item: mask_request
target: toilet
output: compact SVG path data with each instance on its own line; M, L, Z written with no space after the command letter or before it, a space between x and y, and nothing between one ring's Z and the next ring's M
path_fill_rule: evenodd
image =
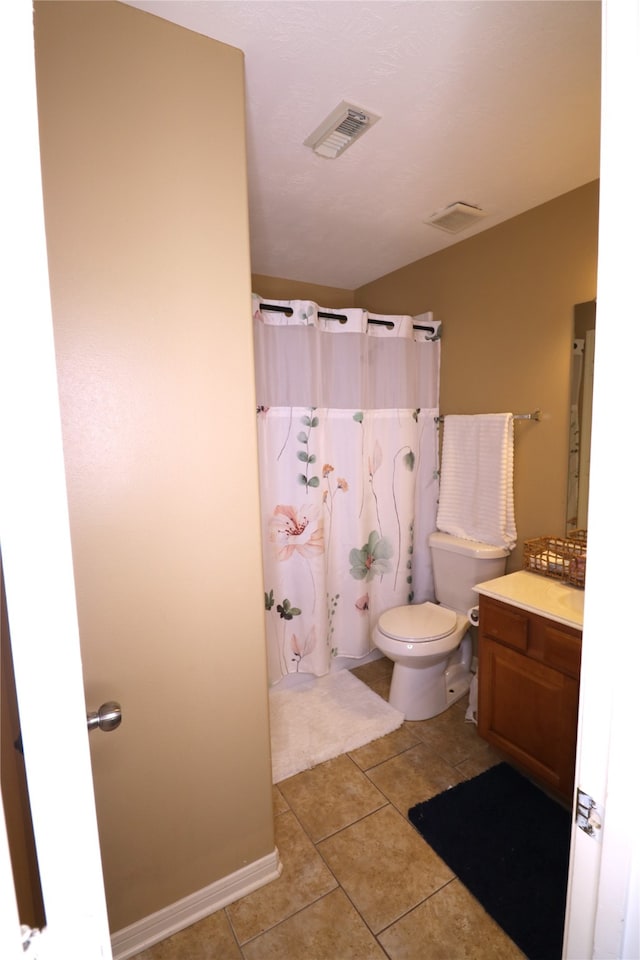
M461 538L435 531L428 538L432 555L436 601L390 608L380 616L373 633L373 641L378 650L394 662L389 700L390 704L404 714L406 720L425 720L440 714L468 692L471 680L472 644L468 612L478 599L472 588L475 584L501 576L505 573L508 549Z

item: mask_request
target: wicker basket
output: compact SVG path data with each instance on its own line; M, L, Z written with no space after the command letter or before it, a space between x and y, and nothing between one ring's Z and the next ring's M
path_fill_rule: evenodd
M584 588L585 583L587 543L586 531L577 531L570 537L543 537L525 541L523 548L523 569Z
M582 541L586 544L587 538L587 530L581 529L568 532L567 537L570 539L574 539Z

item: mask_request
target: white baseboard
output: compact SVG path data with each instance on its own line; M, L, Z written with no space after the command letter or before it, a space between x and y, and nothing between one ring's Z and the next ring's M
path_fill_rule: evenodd
M282 868L277 848L272 853L188 896L114 933L111 938L111 943L114 960L127 960L135 955L259 888L280 875Z

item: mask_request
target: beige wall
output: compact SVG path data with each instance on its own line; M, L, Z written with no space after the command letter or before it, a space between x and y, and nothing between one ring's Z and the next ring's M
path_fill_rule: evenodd
M90 734L98 815L111 929L119 929L274 852L259 527L245 162L243 58L241 52L115 2L36 3L36 50L45 208L79 619L88 710L113 697L123 704L123 725L115 732Z
M541 409L541 423L516 423L514 486L518 544L509 561L509 570L520 567L523 540L542 535L564 535L567 482L571 346L574 304L596 297L598 206L598 182L593 182L356 290L356 303L374 311L415 314L430 309L443 324L441 375L441 413L526 412Z
M354 291L297 281L271 277L263 275L252 274L252 288L255 293L266 299L285 300L306 299L334 309L354 307Z

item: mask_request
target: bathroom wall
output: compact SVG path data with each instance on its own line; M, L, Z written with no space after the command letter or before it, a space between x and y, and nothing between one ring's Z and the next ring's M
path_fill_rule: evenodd
M255 293L266 299L273 299L292 300L296 299L311 300L324 306L334 308L346 308L355 306L354 291L303 282L270 277L264 275L252 274L252 288Z
M111 698L122 702L123 722L117 732L90 734L98 817L111 930L116 931L270 854L274 847L258 506L247 201L245 169L243 53L116 2L44 2L35 4L36 54L45 212L80 633L88 710Z
M515 427L515 498L518 544L508 561L509 571L520 567L523 540L542 535L564 535L568 455L570 363L574 304L596 297L598 206L598 182L593 182L466 240L369 283L354 292L354 304L376 312L418 314L430 309L443 324L441 375L441 413L526 412L541 409L540 423L518 422ZM272 277L269 294L262 278L254 278L254 289L280 300L292 297L293 282ZM347 305L322 301L323 290L295 283L295 297L315 299L328 306Z
M574 304L596 297L598 209L598 182L593 182L356 290L356 303L378 312L420 313L429 308L443 323L441 375L441 413L528 412L540 408L543 417L539 423L519 422L515 424L515 507L519 543L509 559L508 570L520 568L523 540L542 535L564 535L567 483L571 349Z

